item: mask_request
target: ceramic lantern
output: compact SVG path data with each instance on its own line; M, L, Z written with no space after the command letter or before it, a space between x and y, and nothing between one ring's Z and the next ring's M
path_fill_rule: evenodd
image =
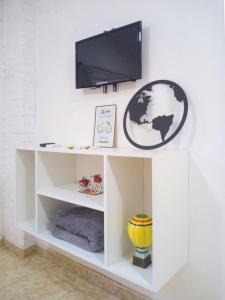
M151 256L148 250L148 249L152 244L152 220L148 215L144 214L137 214L131 218L128 223L128 233L129 237L136 248L136 251L133 257L133 264L141 267L144 268L151 264Z

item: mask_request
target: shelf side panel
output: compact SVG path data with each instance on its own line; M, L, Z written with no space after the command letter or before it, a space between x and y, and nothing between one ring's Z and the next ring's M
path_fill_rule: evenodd
M153 170L152 168L153 180L152 184L153 190L153 286L156 291L160 289L187 261L188 253L188 154L184 151L177 153L166 153L153 159Z
M143 181L144 179L144 213L150 215L148 216L152 216L152 159L146 159L146 157L143 161L144 167L143 165L144 176Z
M37 191L38 195L49 197L76 205L82 206L97 210L104 211L104 198L103 194L95 195L89 195L84 193L80 193L78 190L78 185L76 184L70 184L66 185L57 187L51 187L40 189Z
M17 150L16 153L16 220L17 224L19 223L28 222L35 219L35 151Z
M143 159L138 158L108 157L106 161L107 162L105 175L107 184L106 195L106 232L107 239L106 244L106 262L109 266L124 259L127 255L134 252L134 247L129 239L127 231L127 225L130 217L137 213L143 213L144 206L143 201Z

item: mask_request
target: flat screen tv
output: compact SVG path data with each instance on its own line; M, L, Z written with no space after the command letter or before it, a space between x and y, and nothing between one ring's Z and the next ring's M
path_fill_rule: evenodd
M75 45L76 55L76 89L83 88L105 86L112 84L116 84L120 82L131 81L142 78L142 57L141 53L142 47L142 23L140 21L96 35L86 39L78 41Z

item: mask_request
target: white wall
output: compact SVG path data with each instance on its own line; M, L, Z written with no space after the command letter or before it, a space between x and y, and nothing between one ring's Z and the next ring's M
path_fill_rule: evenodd
M223 20L223 0L175 0L109 1L61 1L55 0L49 1L39 0L37 6L37 81L38 141L52 140L60 143L91 144L93 131L94 109L96 105L116 103L118 107L117 140L119 146L130 146L123 135L122 120L125 107L135 91L146 83L158 79L167 79L175 81L185 89L189 99L190 109L187 123L181 133L169 147L184 147L190 149L191 158L190 163L190 259L188 265L157 294L152 298L162 300L203 300L225 299L222 295L224 289L222 283L222 260L225 247L224 232L225 190L224 186L225 170L225 114L225 50ZM119 93L102 94L102 90L74 90L74 41L141 19L143 23L143 79L136 82L119 85Z

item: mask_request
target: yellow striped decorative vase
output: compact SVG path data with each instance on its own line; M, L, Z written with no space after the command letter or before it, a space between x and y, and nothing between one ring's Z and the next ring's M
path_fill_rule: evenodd
M137 214L131 218L128 223L128 234L130 239L136 248L136 251L133 257L133 264L139 266L143 268L145 268L151 264L151 256L148 250L148 249L152 244L152 220L148 215L144 214Z

